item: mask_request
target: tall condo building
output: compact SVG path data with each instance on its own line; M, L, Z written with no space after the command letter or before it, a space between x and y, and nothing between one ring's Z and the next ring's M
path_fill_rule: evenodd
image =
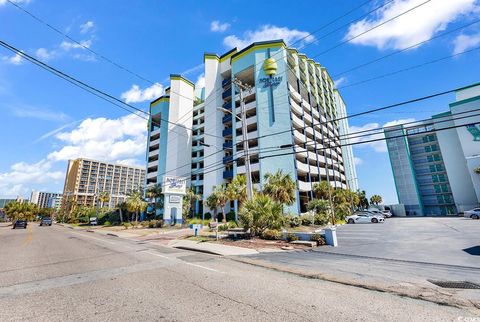
M432 116L431 120L407 125L401 125L385 128L384 130L399 202L404 205L408 215L440 215L455 214L478 206L480 198L480 146L480 117L478 113L480 106L480 83L460 89L456 93L456 101L450 104L450 111Z
M171 84L164 95L151 103L147 155L147 185L162 184L165 176L186 177L189 185L206 198L215 186L228 183L236 174L246 174L242 131L246 131L248 138L248 152L253 184L260 189L264 182L264 175L281 170L291 176L297 184L296 201L289 210L297 214L306 211L306 203L313 198L312 187L317 182L326 181L333 187L344 189L348 187L356 190L358 186L351 147L345 144L348 125L345 105L326 69L316 62L292 48L288 48L282 40L253 43L240 51L234 49L220 56L212 53L204 53L205 72L205 88L195 88L193 83L178 75L171 75ZM199 213L212 211L198 202L195 211ZM239 120L243 112L246 119L245 123ZM240 101L244 101L244 112Z
M49 199L53 198L62 197L62 194L58 193L46 192L44 192L33 190L31 194L30 201L32 203L36 205L40 208L46 208L50 207Z
M145 168L115 164L82 158L78 159L69 161L65 181L62 206L73 205L95 206L100 204L98 197L101 192L107 192L109 196L109 202L104 202L103 206L111 208L121 202L125 201L129 192L138 189L143 189L145 182Z

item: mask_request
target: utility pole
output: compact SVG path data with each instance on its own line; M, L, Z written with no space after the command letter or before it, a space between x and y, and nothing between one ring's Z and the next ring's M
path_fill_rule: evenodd
M243 145L245 160L246 177L247 191L247 196L250 200L253 196L253 191L251 173L250 165L249 148L247 129L246 113L244 97L244 91L250 92L251 86L247 84L242 83L238 78L234 78L233 82L236 86L239 92L241 109L242 134L243 140Z

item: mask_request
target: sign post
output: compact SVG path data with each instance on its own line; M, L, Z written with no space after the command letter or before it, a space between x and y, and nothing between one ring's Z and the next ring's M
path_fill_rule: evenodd
M163 182L164 207L164 215L163 219L165 223L170 225L174 225L178 223L182 224L182 215L183 197L186 193L186 178L173 177L169 176L165 176Z

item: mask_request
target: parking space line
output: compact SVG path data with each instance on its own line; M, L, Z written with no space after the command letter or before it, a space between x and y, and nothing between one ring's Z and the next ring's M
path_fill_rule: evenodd
M151 252L149 251L143 251L143 253L144 253L156 256L167 259L171 259L171 258L160 254Z
M186 262L182 262L185 264L190 265L195 267L200 268L211 271L215 272L220 273L220 271L200 265L192 263Z
M96 240L107 243L111 244L115 244L114 242L107 240L102 239L87 235L78 233L71 233L73 234L87 238L93 239Z

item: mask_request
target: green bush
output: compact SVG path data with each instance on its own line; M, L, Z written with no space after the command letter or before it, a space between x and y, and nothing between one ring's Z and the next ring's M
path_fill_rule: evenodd
M273 229L267 229L261 234L262 239L269 240L280 240L282 236L281 232L277 230Z
M231 220L233 221L228 221L228 222L227 224L229 229L233 228L237 228L238 226L238 225L235 221Z
M218 231L226 231L228 228L228 224L219 224L218 229Z
M131 226L133 225L128 222L124 222L123 225L125 228L126 229L131 228L129 227L133 227Z
M212 216L210 212L206 212L204 216L204 219L210 221L212 218Z
M147 228L149 225L149 221L141 221L140 224L143 228Z
M300 217L301 223L304 226L308 226L312 225L313 219L311 215L304 215Z
M326 242L324 238L321 234L315 233L316 234L312 234L310 240L313 241L317 242L317 245L325 245L326 243Z
M162 220L157 220L157 222L155 226L155 228L162 228L164 225L164 221Z
M323 213L319 214L316 214L314 218L314 224L316 225L320 225L322 226L328 224L329 220L329 216L327 214Z
M261 194L256 194L253 199L247 200L243 206L239 218L241 225L246 229L251 229L252 235L257 235L261 236L262 232L268 229L281 229L284 224L283 205L274 202L269 196Z
M111 225L110 221L106 220L108 221L105 221L103 225L107 227L111 226L112 224Z
M231 211L226 214L226 218L227 222L235 221L235 212L233 211Z
M300 226L302 222L299 216L291 215L288 218L288 222L290 227L293 228L298 227Z
M296 234L292 233L288 233L286 237L287 241L289 242L298 240L298 238Z
M158 220L152 219L154 220L150 220L148 224L148 228L155 228Z

